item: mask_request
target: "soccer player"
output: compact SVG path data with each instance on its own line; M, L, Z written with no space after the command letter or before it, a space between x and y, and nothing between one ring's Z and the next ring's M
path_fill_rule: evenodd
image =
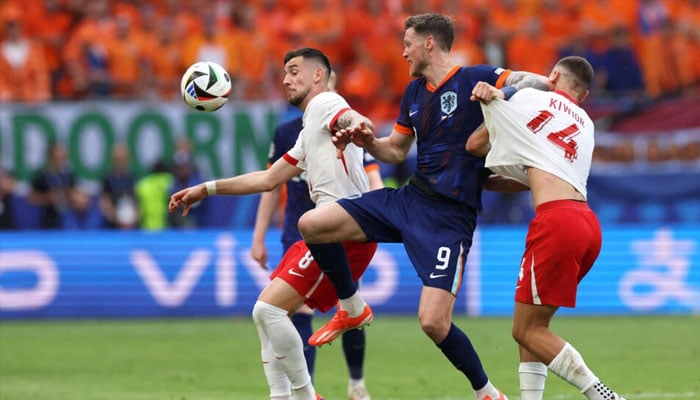
M302 238L297 227L298 218L305 212L315 207L309 196L309 188L304 173L288 181L285 186L287 192L281 239L284 252ZM342 334L342 343L349 374L348 400L371 400L364 381L364 358L366 337L364 330L352 330ZM268 255L265 238L276 207L281 197L282 187L281 185L271 191L262 193L259 203L253 235L251 255L263 268L267 269ZM269 167L293 147L302 128L302 118L298 117L279 125L276 129L270 149ZM308 345L308 340L312 333L313 308L303 306L294 313L291 319L302 339L304 346L304 354L309 372L313 380L316 351L315 347ZM378 164L370 154L364 153L364 164L369 180L370 190L384 187ZM334 90L336 74L332 71L329 83L329 90Z
M350 273L341 243L346 240L381 242L402 242L423 284L417 316L423 330L458 370L468 378L478 400L507 399L489 380L476 351L466 334L452 322L452 313L456 297L461 285L465 262L475 228L477 211L481 208L481 191L486 177L483 158L473 156L465 150L466 138L484 121L478 103L469 101L473 86L479 81L486 81L497 87L505 85L536 85L546 90L549 83L546 77L489 66L460 66L451 61L449 52L454 38L454 28L451 20L443 15L431 13L407 17L405 24L403 57L408 61L410 75L416 78L408 86L401 101L399 117L390 136L378 138L371 129L339 130L333 138L340 152L350 142L364 147L379 161L397 163L405 160L413 144L417 141L417 168L408 185L395 189L386 188L366 193L360 197L342 199L325 207L314 209L303 215L299 222L300 231L316 261L333 283L339 298L340 308L329 322L313 334L308 343L319 346L330 342L343 332L364 326L373 320L372 311L360 295Z
M210 181L186 188L172 195L169 204L169 211L173 212L182 207L182 215L187 215L192 204L214 194L241 195L270 191L305 171L310 190L310 197L318 208L323 208L343 197L356 196L369 190L368 178L363 166L363 150L356 146L347 147L340 158L336 158L336 148L332 140L332 131L339 129L358 130L373 126L369 119L352 109L340 95L327 89L331 68L327 57L317 49L303 48L285 54L283 83L289 103L302 109L304 126L293 148L266 170L253 172L230 178ZM332 285L324 276L309 253L303 241L299 241L289 248L271 278L271 282L262 290L253 309L253 319L261 341L263 366L270 389L270 399L290 399L293 391L294 399L309 400L320 398L315 392L304 356L301 338L288 316L304 303L325 313L336 304L337 298ZM357 280L367 267L376 250L376 243L343 242L350 261L353 279Z
M576 349L549 329L550 322L559 307L575 307L578 284L590 270L601 249L601 229L597 218L586 202L586 187L594 146L594 124L587 114L578 104L587 96L594 72L588 61L578 56L561 58L548 76L555 87L552 93L529 88L518 91L507 101L502 100L514 91L508 88L501 90L485 82L478 83L474 90L473 100L480 100L485 118L485 127L476 131L467 141L467 150L478 155L487 154L485 164L495 174L486 184L487 189L511 191L530 188L536 217L530 223L516 287L512 334L519 346L520 362L519 369L521 400L542 400L548 369L576 387L590 400L624 400L621 396L609 389L588 367Z

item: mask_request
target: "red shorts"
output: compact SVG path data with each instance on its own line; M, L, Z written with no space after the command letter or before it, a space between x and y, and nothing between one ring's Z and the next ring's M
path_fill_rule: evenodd
M299 293L306 298L305 304L322 312L326 312L336 305L338 298L336 291L328 277L324 275L313 258L304 241L298 241L291 246L285 254L277 267L270 277L271 280L278 277L291 285ZM358 281L367 268L374 255L377 248L377 243L348 241L343 243L354 280Z
M536 209L535 216L529 226L515 294L515 301L528 304L575 307L578 284L589 271L599 254L601 248L602 236L599 222L593 211L588 207L587 203L569 200L558 200L541 204Z

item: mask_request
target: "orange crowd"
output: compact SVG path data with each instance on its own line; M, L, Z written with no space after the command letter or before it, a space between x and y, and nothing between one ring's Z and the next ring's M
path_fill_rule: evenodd
M250 101L280 99L282 59L286 51L303 46L317 47L326 52L340 77L338 90L357 108L377 118L392 119L401 94L410 78L402 53L403 20L407 15L433 11L453 16L457 35L452 51L456 61L463 64L485 63L546 74L562 52L596 54L617 44L615 32L624 32L622 44L639 64L645 94L654 99L700 81L700 0L299 0L1 0L0 5L0 102L37 102L101 98L122 99L178 99L180 74L193 62L207 59L225 65L234 80L233 99Z

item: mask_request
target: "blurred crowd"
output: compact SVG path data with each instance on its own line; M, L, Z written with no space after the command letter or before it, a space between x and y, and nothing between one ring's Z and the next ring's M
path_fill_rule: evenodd
M102 98L119 99L178 99L180 76L189 64L199 60L215 60L226 67L234 79L233 100L280 100L282 57L286 51L303 46L315 46L326 52L342 78L339 90L359 109L381 120L394 118L397 101L409 79L402 55L402 23L406 15L434 11L453 16L458 31L452 54L459 63L501 65L511 69L547 73L557 58L571 53L586 56L597 71L594 93L600 96L647 96L651 99L678 92L700 81L700 0L277 0L0 0L0 102L37 102Z

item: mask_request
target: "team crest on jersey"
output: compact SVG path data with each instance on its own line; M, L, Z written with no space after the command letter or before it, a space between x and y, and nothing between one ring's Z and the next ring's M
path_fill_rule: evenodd
M441 101L441 111L445 114L449 115L455 111L457 107L457 95L454 91L449 91L442 94L440 99Z

